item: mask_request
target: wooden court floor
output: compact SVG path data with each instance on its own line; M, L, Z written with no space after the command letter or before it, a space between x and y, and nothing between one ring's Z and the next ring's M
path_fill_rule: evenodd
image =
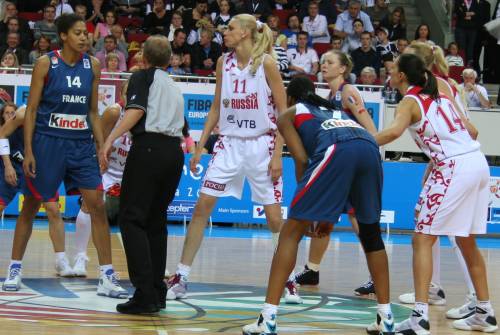
M241 334L241 326L253 321L257 316L262 304L272 253L271 240L254 238L207 238L194 264L190 278L190 297L182 302L168 302L166 311L157 317L125 316L114 313L114 307L118 301L95 296L97 269L95 248L89 247L90 262L88 279L55 279L53 254L47 231L34 231L23 265L23 289L17 294L0 293L0 334L50 334L54 335L121 334L217 334L222 332L228 334ZM371 300L355 298L351 291L368 278L363 252L357 243L348 243L333 239L322 265L319 287L300 289L305 304L297 306L284 306L278 317L278 328L281 334L364 334L363 325L372 322L376 304ZM443 318L446 309L462 305L465 293L465 285L454 254L450 248L444 247L441 255L442 283L447 295L447 306L431 307L431 334L474 334L451 329L451 322ZM396 303L398 295L411 290L411 245L388 244L387 248L390 260L392 299ZM489 272L489 283L494 307L500 312L500 249L482 249ZM114 264L122 279L127 280L126 263L119 236L115 234L112 239ZM5 271L9 261L13 231L3 230L0 234L0 271ZM180 256L183 238L170 236L168 251L168 270L174 271ZM307 258L308 241L302 241L296 269L300 269ZM400 320L408 315L410 306L394 305L395 315ZM69 256L74 254L72 233L68 233L66 245Z

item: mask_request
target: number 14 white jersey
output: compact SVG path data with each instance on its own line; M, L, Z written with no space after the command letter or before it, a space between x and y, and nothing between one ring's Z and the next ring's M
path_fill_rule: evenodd
M236 56L234 52L225 53L223 60L219 125L221 134L224 135L244 138L260 136L276 129L276 123L277 115L274 104L271 91L266 79L263 62L258 68L254 76L250 72L252 61L242 70L238 69ZM265 54L263 59L270 56Z
M405 96L415 99L419 106L421 114L421 120L409 127L410 134L422 151L431 159L436 163L455 156L461 155L478 150L480 146L479 142L473 140L467 131L452 103L446 96L442 95L439 100L434 100L429 96L424 94L420 94L421 87L411 87Z

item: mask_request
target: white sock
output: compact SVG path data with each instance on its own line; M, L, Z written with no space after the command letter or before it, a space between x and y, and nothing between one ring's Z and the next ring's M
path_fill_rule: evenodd
M435 285L441 286L440 267L440 240L438 236L432 248L432 259L433 265L432 280L431 278L432 283L437 284Z
M389 303L385 304L377 304L377 309L378 313L379 313L385 316L392 315L391 306L391 304Z
M109 270L113 270L113 265L111 264L107 264L105 265L100 265L99 267L101 275L107 274L105 273Z
M494 312L492 306L490 302L490 300L486 300L488 301L477 301L477 306L482 309L488 312L488 314L494 315Z
M449 239L453 249L457 257L459 264L464 275L464 278L470 294L475 295L475 289L471 278L468 269L467 265L463 256L460 249L456 243L455 237L453 236L448 236Z
M292 269L292 271L289 276L288 281L290 281L294 282L295 280L295 273Z
M421 314L426 319L428 319L428 305L427 303L417 302L415 304L414 310Z
M307 267L311 270L315 272L318 272L320 269L320 264L316 264L308 261L307 263Z
M261 313L263 317L268 319L272 319L273 316L277 315L278 307L277 305L267 304L269 303L264 303L264 305Z
M181 263L179 263L177 267L177 269L176 273L177 273L184 277L185 280L187 280L189 276L191 268L191 266L188 266Z
M279 233L272 233L272 239L273 253L275 253L277 249L279 241L279 234L281 233L277 232Z
M55 254L56 258L56 261L59 261L57 262L61 261L66 258L66 256L65 252L56 252Z
M80 209L76 219L76 230L75 237L76 241L75 243L76 249L78 254L84 254L86 255L88 244L90 238L91 232L91 219L90 214L84 212Z
M9 266L9 270L13 265L17 265L18 264L22 266L22 260L11 260Z

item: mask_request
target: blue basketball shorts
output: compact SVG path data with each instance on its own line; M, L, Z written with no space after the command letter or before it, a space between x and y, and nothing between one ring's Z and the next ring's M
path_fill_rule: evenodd
M52 202L57 201L57 191L61 183L63 182L72 189L76 188L81 189L102 190L102 182L96 155L95 145L92 139L69 139L39 134L35 132L32 146L36 164L36 178L26 178L25 194L34 196L35 198L44 202Z
M288 217L299 220L337 223L340 215L351 205L355 210L355 216L360 223L374 223L379 222L381 213L382 169L380 154L376 145L368 141L360 139L356 139L331 145L325 152L312 158L310 163L303 176L299 182L293 199Z

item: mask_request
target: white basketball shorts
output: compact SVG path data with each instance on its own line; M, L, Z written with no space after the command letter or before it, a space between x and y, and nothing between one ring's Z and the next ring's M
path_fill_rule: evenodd
M282 199L282 178L275 182L272 181L268 171L268 167L274 150L275 142L275 134L266 134L257 137L247 138L243 138L224 136L220 136L214 147L214 152L205 175L202 182L202 187L200 191L205 194L218 197L231 196L241 199L245 179L247 179L251 187L252 201L263 205L267 205L281 203Z
M416 208L416 221L415 232L431 235L469 236L471 234L485 234L487 226L488 201L489 193L488 186L490 173L488 165L484 155L479 151L450 158L435 165L426 181L419 198Z

